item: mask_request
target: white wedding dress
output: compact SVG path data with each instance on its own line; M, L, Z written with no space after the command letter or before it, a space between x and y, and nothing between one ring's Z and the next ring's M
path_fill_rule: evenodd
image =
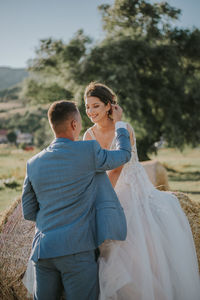
M151 183L144 169L138 160L135 136L133 131L134 139L135 143L132 147L132 156L130 161L124 165L116 186L115 190L122 205L126 216L128 232L126 240L122 242L116 241L109 241L104 243L101 247L101 255L99 259L100 300L200 300L200 283L197 258L191 230L187 218L182 210L178 200L174 195L169 192L162 192L156 189ZM111 146L112 151L116 148L115 137ZM95 139L93 132L89 129L90 136Z
M178 199L172 194L168 192L162 192L156 189L150 182L144 169L138 160L135 136L133 133L135 142L132 148L132 156L130 161L124 165L116 186L115 190L124 209L127 221L128 232L126 241L121 242L117 241L107 241L101 247L101 254L99 261L100 300L200 300L200 285L198 265L192 234L188 221L180 206ZM33 294L33 267L31 261L29 261L27 270L23 281L30 294ZM110 148L116 149L115 137ZM92 138L95 139L93 132L89 129Z

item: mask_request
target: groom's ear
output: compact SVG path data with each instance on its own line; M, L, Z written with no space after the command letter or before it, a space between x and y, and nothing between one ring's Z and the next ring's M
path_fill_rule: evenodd
M75 130L77 126L77 122L74 118L71 122L71 126L73 130Z

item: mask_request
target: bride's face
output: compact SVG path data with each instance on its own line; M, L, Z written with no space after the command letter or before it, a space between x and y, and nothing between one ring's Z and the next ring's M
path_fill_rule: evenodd
M108 105L104 104L98 97L89 96L91 97L87 97L85 103L86 108L86 112L88 116L93 123L97 123L105 118L107 118L108 114L108 110L109 111L111 107L110 103L106 104Z

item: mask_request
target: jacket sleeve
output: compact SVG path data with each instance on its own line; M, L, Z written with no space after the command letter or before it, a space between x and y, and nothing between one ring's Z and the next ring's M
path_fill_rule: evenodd
M26 176L24 182L22 194L22 210L24 218L24 219L32 221L36 221L37 211L38 213L39 208L39 204L38 204L36 196L30 181L28 174L28 163L27 166L27 171Z
M94 149L95 163L96 171L99 172L114 169L124 164L130 160L131 156L131 147L128 129L120 128L116 130L117 148L116 150L108 150L102 149L97 141L94 142Z

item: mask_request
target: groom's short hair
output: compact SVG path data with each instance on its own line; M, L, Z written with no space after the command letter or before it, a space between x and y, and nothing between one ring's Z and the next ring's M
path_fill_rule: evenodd
M51 125L55 132L62 131L63 125L66 124L66 121L71 119L75 117L78 112L78 109L76 103L72 101L62 100L60 101L56 101L52 103L48 111L48 118Z

